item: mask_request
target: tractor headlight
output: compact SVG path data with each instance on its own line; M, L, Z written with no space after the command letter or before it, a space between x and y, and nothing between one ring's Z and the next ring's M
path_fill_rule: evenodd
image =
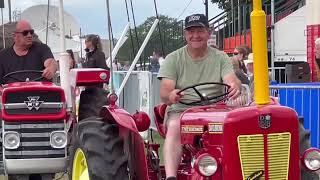
M62 148L66 147L67 143L67 133L64 131L53 131L50 135L50 145L54 148Z
M3 144L6 149L17 149L20 145L20 137L19 133L18 133L14 131L7 131L9 132L5 132L3 138Z
M303 161L305 166L306 167L310 170L312 171L316 171L320 169L320 150L315 148L309 148L311 149L307 149L304 153L303 157Z
M216 159L210 155L206 153L199 156L196 161L196 168L199 172L201 175L206 176L206 177L211 176L216 172L218 168L218 164Z

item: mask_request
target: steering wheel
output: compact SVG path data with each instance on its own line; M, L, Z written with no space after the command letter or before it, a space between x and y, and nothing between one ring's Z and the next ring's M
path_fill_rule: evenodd
M183 92L185 92L190 89L193 89L200 98L200 100L197 100L189 102L179 101L181 104L188 105L207 105L225 100L230 92L230 86L226 84L222 83L214 82L206 82L204 83L200 83L190 86L187 87L181 90L176 94L180 95ZM226 92L219 95L213 96L210 97L203 94L198 90L199 86L203 86L206 85L218 85L226 88Z
M27 79L22 79L18 77L16 77L13 75L19 74L30 73L39 74L39 77L37 77L33 79L29 79L29 81L36 81L40 80L44 78L42 75L43 71L37 70L22 70L18 71L14 71L7 74L3 77L3 79L7 79L11 78L17 80L19 82L25 82L26 80Z

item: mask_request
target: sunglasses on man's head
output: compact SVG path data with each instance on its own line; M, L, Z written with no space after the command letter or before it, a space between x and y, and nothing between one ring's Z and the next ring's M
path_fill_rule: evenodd
M26 30L19 32L16 31L15 33L20 33L24 36L26 36L30 33L32 36L34 34L34 30L32 29L28 30Z

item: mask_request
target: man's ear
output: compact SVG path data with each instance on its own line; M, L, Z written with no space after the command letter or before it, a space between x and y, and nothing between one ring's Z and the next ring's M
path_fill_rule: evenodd
M209 33L211 35L213 31L213 28L208 27L207 30Z
M183 30L184 39L186 40L186 32L187 34L186 30Z

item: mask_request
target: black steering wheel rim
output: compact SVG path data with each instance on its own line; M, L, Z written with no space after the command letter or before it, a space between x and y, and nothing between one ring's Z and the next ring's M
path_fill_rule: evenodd
M26 73L38 73L42 75L43 71L37 70L20 70L18 71L14 71L9 73L4 76L3 75L3 79L8 79L9 77L19 81L19 82L23 82L26 80L20 80L22 79L13 76L11 75ZM39 77L32 79L28 80L31 81L36 81L40 80L44 78L43 76L39 76Z
M178 95L185 91L189 89L193 89L200 98L200 100L199 101L185 102L180 100L179 103L186 105L206 105L214 103L220 102L226 99L227 95L230 93L229 88L230 90L230 86L227 84L219 82L203 82L205 83L200 83L189 86L186 87L181 90L177 93ZM218 85L226 87L226 92L216 96L209 97L205 97L195 88L199 86L204 86L202 85ZM226 98L221 98L221 97L225 97ZM215 100L217 101L214 101Z

